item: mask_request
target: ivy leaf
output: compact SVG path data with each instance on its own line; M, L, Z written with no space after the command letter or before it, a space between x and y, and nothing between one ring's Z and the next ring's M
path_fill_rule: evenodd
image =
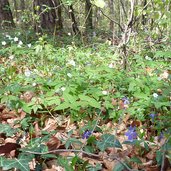
M32 155L20 154L18 158L12 159L7 159L4 157L0 157L0 167L2 167L4 171L5 170L9 170L13 168L15 168L19 170L26 171L30 171L29 164L29 163L33 158L34 156Z
M13 133L14 135L17 131L17 130L10 127L9 125L5 124L0 124L0 133L5 133L7 137L8 136L13 136Z
M108 134L104 134L103 136L102 134L101 141L97 141L97 146L101 151L105 151L107 149L105 148L112 147L122 148L122 147L121 143L117 140L119 139L115 139L117 138L113 135Z

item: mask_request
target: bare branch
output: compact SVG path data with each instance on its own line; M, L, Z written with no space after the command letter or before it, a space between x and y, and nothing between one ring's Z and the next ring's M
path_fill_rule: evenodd
M122 32L124 31L123 27L116 21L111 18L107 15L100 9L100 12L108 19L118 25Z

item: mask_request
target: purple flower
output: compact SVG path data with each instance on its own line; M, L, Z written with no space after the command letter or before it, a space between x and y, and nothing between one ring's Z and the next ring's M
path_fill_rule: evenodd
M130 104L129 99L127 97L123 97L122 100L124 104L125 105L126 105Z
M83 139L88 139L92 133L92 131L87 130L83 133L82 138Z
M158 141L161 141L164 137L164 133L162 131L158 137Z
M153 123L154 121L154 120L157 114L153 113L152 113L149 115L152 120Z
M128 137L128 141L132 141L137 138L137 136L136 127L134 127L130 126L128 129L128 131L124 134Z

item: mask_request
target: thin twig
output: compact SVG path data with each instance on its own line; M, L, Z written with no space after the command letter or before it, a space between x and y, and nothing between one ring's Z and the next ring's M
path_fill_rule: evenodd
M122 32L124 31L123 27L116 21L111 18L107 15L100 9L100 12L108 19L118 25Z
M101 158L101 156L96 154L87 152L82 150L70 149L58 149L54 150L45 152L40 153L42 152L25 151L23 151L23 152L31 154L40 155L44 155L53 153L57 153L68 152L81 153L91 156Z

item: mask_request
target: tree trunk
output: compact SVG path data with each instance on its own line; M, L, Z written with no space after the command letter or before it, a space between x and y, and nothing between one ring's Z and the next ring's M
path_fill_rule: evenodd
M73 6L71 4L69 7L69 15L71 19L72 23L72 29L74 33L75 34L80 33L80 32L78 28L77 23L75 18Z
M25 0L20 0L20 8L23 12L25 9Z
M146 25L147 19L147 15L146 14L142 14L142 24L145 25ZM147 0L144 0L143 3L143 7L145 12L147 9L146 4L147 6Z
M62 15L62 8L60 0L57 0L53 3L57 5L55 6L58 8L56 8L57 22L57 28L60 30L64 29L63 28ZM56 2L57 3L55 3L55 2Z
M39 21L36 21L35 26L36 31L39 32L40 32L42 28L43 29L53 32L58 26L57 25L57 18L56 11L55 9L56 5L55 1L51 0L34 0L33 5L34 9L34 13L38 16L39 16Z
M15 24L14 23L12 14L8 0L1 0L0 3L0 28L9 27L15 27Z
M90 31L88 30L93 29L93 19L92 14L93 16L92 6L90 0L86 0L85 3L85 8L86 22L86 31Z

